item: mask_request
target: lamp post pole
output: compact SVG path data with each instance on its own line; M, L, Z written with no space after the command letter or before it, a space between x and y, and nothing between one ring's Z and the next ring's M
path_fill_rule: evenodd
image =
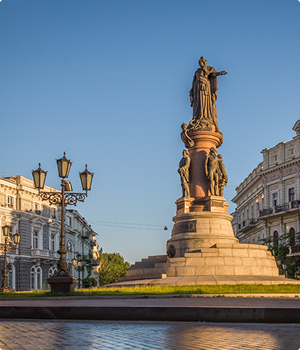
M65 255L67 252L65 249L65 234L64 230L65 216L65 209L66 205L65 200L65 181L66 180L62 179L61 184L61 231L60 244L60 248L58 251L59 255L60 253L60 258L59 262L58 271L68 271L66 262Z
M20 235L17 233L13 235L13 240L15 244L16 245L10 244L8 242L8 238L10 230L10 226L6 225L5 224L2 229L5 240L4 244L0 244L0 250L4 251L4 266L3 275L2 273L3 279L2 284L0 290L0 292L12 292L13 290L8 286L7 281L7 264L6 260L7 256L7 252L8 252L16 248L20 241Z
M3 292L9 289L9 288L7 284L7 264L6 260L7 246L7 237L5 237L4 250L4 265L3 276L3 280L1 288L2 293Z
M86 259L84 259L83 255L81 256L79 252L78 252L75 259L75 256L72 260L72 264L74 267L77 272L78 270L78 288L81 288L81 280L82 282L82 288L83 286L84 275L83 274L86 263ZM80 272L82 272L82 280L80 277ZM76 265L77 263L77 267Z
M65 219L65 209L67 205L75 205L79 202L83 202L87 196L87 192L91 189L93 174L87 170L87 166L83 172L79 173L83 190L86 193L76 193L72 192L72 186L70 182L64 179L68 177L72 162L66 158L64 152L64 156L60 159L56 160L58 169L59 176L61 179L61 191L51 192L41 191L44 187L45 180L47 172L43 171L40 166L37 170L32 171L35 188L38 190L42 200L48 200L53 205L61 205L61 226L60 249L57 251L60 256L58 264L58 270L53 277L48 278L47 282L51 285L51 292L68 292L74 290L75 286L77 282L76 278L73 278L68 270L67 263L65 257L67 251L65 248L65 233L64 229Z
M81 288L81 280L80 278L81 274L80 276L81 268L81 262L78 262L78 280L79 278L78 288Z

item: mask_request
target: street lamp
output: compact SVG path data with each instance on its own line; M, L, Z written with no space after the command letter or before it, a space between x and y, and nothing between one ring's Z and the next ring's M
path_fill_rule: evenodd
M76 258L74 257L72 260L72 264L74 267L77 272L78 270L78 288L82 287L81 286L80 272L84 270L84 265L85 267L86 262L83 258L82 260L81 257L80 253L77 253ZM77 263L77 267L76 265Z
M82 186L82 190L86 192L86 193L76 193L72 192L72 186L70 182L64 178L68 178L70 169L72 162L65 157L65 151L63 157L57 160L58 175L61 179L61 191L53 192L43 192L41 191L44 187L45 180L47 172L43 171L40 167L36 170L32 171L35 188L38 189L41 200L48 200L51 205L61 205L61 231L60 248L58 251L60 258L58 264L58 269L53 277L48 278L47 283L51 284L51 292L67 292L74 289L77 280L71 276L68 270L65 255L67 251L65 248L65 235L64 231L65 213L65 207L68 205L75 205L79 202L84 202L85 198L87 197L87 191L91 190L93 174L88 171L86 165L86 168L80 175Z
M8 240L11 227L7 225L6 225L2 227L3 236L5 237L5 244L1 243L0 246L0 250L4 251L4 266L3 275L2 273L3 279L2 284L0 290L0 292L10 292L14 291L12 289L8 287L7 280L7 269L6 256L7 252L12 251L10 250L16 249L16 245L19 244L21 236L17 233L13 235L13 240L15 244L15 245L8 243Z

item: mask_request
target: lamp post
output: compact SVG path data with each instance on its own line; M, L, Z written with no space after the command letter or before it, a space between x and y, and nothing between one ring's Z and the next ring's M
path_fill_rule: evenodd
M7 253L8 252L16 248L16 245L19 244L20 240L20 235L16 233L16 234L13 235L13 240L15 244L15 245L8 243L8 240L11 226L5 225L2 229L3 235L5 238L5 244L1 243L0 246L0 250L5 252L4 253L4 264L3 275L2 273L3 279L2 284L0 290L0 292L10 292L14 291L12 289L8 287L7 280L7 265L6 261Z
M76 260L75 256L72 260L72 265L74 266L76 271L78 271L78 288L82 287L81 286L80 272L82 272L82 282L84 278L83 272L84 274L84 269L86 264L86 260L82 258L80 254L78 252L76 256L77 258ZM77 267L76 265L77 263Z
M60 249L57 251L60 256L58 264L58 269L54 276L48 279L47 281L51 286L51 292L67 292L73 290L77 282L77 280L71 276L68 270L65 255L67 251L65 248L65 234L64 230L65 214L65 209L67 205L75 205L79 202L83 202L87 196L87 191L91 190L91 186L93 177L93 174L87 170L87 165L83 172L79 173L83 190L86 193L78 193L72 192L72 184L67 180L72 162L65 157L65 151L64 156L60 159L56 160L58 170L58 174L61 179L61 191L51 192L41 191L44 187L45 180L47 172L43 171L40 166L37 170L32 171L35 189L38 189L41 199L49 201L50 204L55 205L61 205L61 226Z

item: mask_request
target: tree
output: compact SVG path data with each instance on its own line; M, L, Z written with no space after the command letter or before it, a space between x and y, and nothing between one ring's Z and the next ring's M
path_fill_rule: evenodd
M96 287L97 286L97 282L95 278L91 276L92 274L93 267L92 262L93 256L91 253L87 255L89 256L83 256L83 260L84 258L87 262L86 266L87 276L83 279L82 283L84 288Z
M300 274L300 258L296 256L297 257L286 257L289 253L289 246L295 243L295 234L287 233L281 237L281 239L277 238L271 239L273 238L261 239L262 244L269 246L269 249L272 253L276 260L280 259L281 263L279 269L283 270L283 264L285 263L287 267L286 270L288 277L294 278ZM297 240L299 237L299 232L296 236Z
M118 282L120 277L125 276L128 269L129 269L130 265L128 262L125 262L123 257L118 253L103 253L103 249L101 247L99 250L99 259L98 257L99 265L98 269L99 275L99 285L104 285L106 284Z

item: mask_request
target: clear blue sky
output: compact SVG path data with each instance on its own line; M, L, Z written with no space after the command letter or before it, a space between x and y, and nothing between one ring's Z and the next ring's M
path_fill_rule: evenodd
M121 253L131 263L149 255L165 254L165 241L170 237L176 201L181 195L180 181L177 170L183 146L180 136L180 125L193 117L188 94L201 54L218 70L226 70L228 75L220 77L217 106L219 126L224 135L224 143L219 151L223 156L229 177L229 184L223 195L230 204L235 194L235 188L262 159L261 150L291 139L295 135L291 129L300 115L300 2L296 0L193 0L189 1L165 0L124 0L120 1L82 0L1 0L0 5L0 94L1 140L0 171L31 178L31 172L41 161L43 170L48 170L47 185L59 188L55 159L61 157L64 151L73 162L70 179L76 192L80 190L78 172L83 170L86 162L91 171L95 172L93 187L85 203L76 207L99 235L98 241L105 251ZM165 224L170 230L163 231ZM231 203L230 212L235 209ZM112 226L114 222L122 224Z

